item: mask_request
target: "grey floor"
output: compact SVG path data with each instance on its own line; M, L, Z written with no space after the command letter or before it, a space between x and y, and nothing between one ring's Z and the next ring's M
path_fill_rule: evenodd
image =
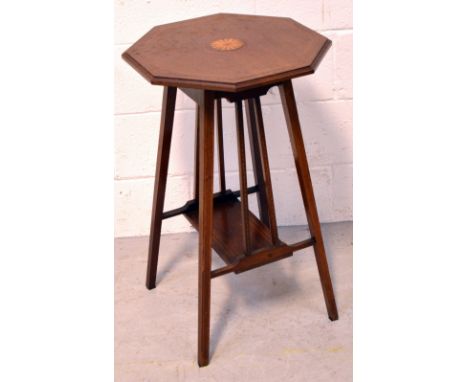
M352 380L352 223L323 224L323 231L340 317L339 321L331 322L327 318L312 247L298 252L292 257L238 275L230 274L212 280L211 323L211 359L209 367L199 368L197 364L197 237L196 233L166 235L161 238L161 249L156 289L149 291L144 287L148 237L115 239L115 381L223 381L311 381L344 382ZM287 242L298 241L307 237L306 227L280 228L280 237ZM212 268L223 265L220 259L214 254Z

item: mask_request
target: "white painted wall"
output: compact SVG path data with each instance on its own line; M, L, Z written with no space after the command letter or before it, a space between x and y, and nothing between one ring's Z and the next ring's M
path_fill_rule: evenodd
M334 42L316 74L293 80L298 106L320 217L323 222L352 220L352 0L235 0L176 0L168 1L116 0L115 7L115 236L127 236L148 235L149 231L157 143L162 95L162 87L152 86L121 59L121 53L153 26L219 12L241 13L290 17L327 36ZM290 146L277 88L273 90L262 100L277 214L279 225L306 224ZM195 108L194 102L178 91L166 202L166 209L178 207L191 197L193 186L193 151ZM238 185L234 113L232 105L225 102L223 106L225 133L227 184L232 187ZM187 231L192 230L184 218L176 217L163 222L163 233ZM251 195L251 205L256 199ZM250 172L250 186L253 178Z

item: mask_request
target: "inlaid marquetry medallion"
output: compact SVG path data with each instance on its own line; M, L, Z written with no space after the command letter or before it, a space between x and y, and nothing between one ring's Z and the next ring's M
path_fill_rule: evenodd
M213 49L223 51L228 51L235 50L241 48L244 44L244 42L238 39L234 38L225 38L223 39L218 39L211 42L210 45Z

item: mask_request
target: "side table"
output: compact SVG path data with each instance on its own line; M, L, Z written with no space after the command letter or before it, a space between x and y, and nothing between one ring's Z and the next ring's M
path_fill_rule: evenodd
M149 290L155 288L162 220L182 213L199 233L198 366L206 366L209 362L210 308L211 279L230 273L240 273L293 255L296 251L313 245L329 319L337 321L338 317L311 180L291 79L313 73L331 45L331 40L288 18L227 14L217 14L155 27L123 53L123 58L151 84L164 86L164 90L153 201L146 285ZM281 242L278 234L266 141L260 99L273 85L279 88L311 238L292 244ZM195 154L195 178L194 197L183 206L171 211L163 212L177 89L181 91L197 103ZM221 98L235 104L240 189L234 192L226 188L225 174ZM245 132L243 121L243 103L245 107L255 183L251 188L247 183ZM213 194L214 148L215 133L218 143L220 191ZM256 192L259 209L259 218L249 211L248 196ZM211 270L212 248L227 265Z

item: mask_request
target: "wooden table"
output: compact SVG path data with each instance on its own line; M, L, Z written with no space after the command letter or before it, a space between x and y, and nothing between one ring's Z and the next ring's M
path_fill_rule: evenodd
M293 255L296 251L313 245L329 319L335 321L338 317L311 180L291 79L296 77L314 73L332 43L327 38L288 18L227 14L217 14L155 27L123 53L123 58L151 84L164 86L164 91L153 201L146 285L148 289L155 288L162 220L182 213L199 232L199 283L198 364L205 367L209 362L210 305L211 279L231 272L240 273ZM281 241L278 234L260 98L273 86L278 86L280 93L311 237L298 243L288 244ZM163 211L177 88L195 101L197 106L195 154L195 178L194 197L183 206L171 211ZM234 191L227 189L225 178L221 98L235 104L240 190ZM255 181L255 185L247 187L245 132L243 121L243 102L245 108ZM215 133L218 143L220 191L213 194L214 148ZM259 209L259 218L249 211L248 196L256 192ZM227 265L218 269L211 270L212 247Z

